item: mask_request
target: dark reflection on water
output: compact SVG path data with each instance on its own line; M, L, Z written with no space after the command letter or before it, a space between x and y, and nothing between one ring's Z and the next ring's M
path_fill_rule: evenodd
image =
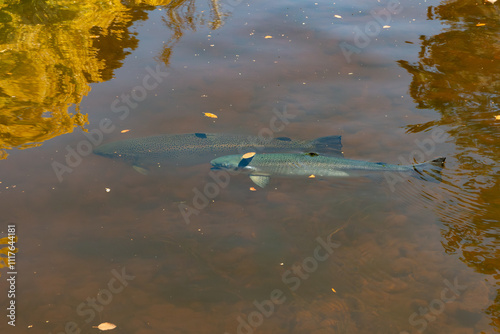
M497 39L500 33L499 6L491 4L479 5L474 1L454 1L434 7L429 7L428 16L430 20L442 20L450 26L439 34L431 36L421 36L421 49L418 62L414 63L402 60L398 63L412 75L410 91L419 108L432 108L440 113L441 118L433 121L407 126L407 130L413 133L430 130L435 127L445 126L456 144L458 151L455 157L459 163L459 167L455 174L449 175L447 186L452 198L441 205L437 211L446 227L443 231L443 245L448 253L453 254L458 253L463 261L480 273L491 275L497 274L500 267L500 223L498 219L500 211L500 203L498 199L500 192L500 133L498 129L500 110L500 68L498 64L500 57L500 45ZM491 315L496 328L500 330L500 288L493 303L486 312ZM496 285L500 285L498 278Z
M0 183L1 234L7 223L16 223L19 235L18 332L59 333L76 326L84 333L94 333L99 322L114 322L123 333L419 333L490 333L498 330L498 203L498 120L498 69L490 59L498 59L498 4L451 3L428 8L426 3L403 2L401 13L392 15L389 23L348 61L339 46L343 42L354 44L355 28L364 29L375 19L372 12L386 9L387 3L348 4L279 2L215 3L150 1L145 3L118 2L107 7L93 7L97 23L82 31L95 35L88 49L60 48L69 54L79 51L88 56L88 73L77 58L64 78L83 78L71 94L91 83L117 78L93 87L91 98L81 98L92 125L109 117L117 127L105 140L163 133L200 132L259 133L285 103L295 118L278 134L306 140L327 135L343 135L345 157L395 163L443 155L448 157L441 184L402 179L394 184L383 179L315 180L272 179L267 190L250 191L251 181L243 175L236 176L186 223L178 204L192 205L196 192L211 183L208 164L167 170L147 177L118 162L90 155L59 183L50 163L64 160L66 144L74 147L86 137L76 133L47 142L43 146L15 153L3 162ZM156 59L169 66L169 77L122 121L109 109L113 99L141 84L145 67ZM129 280L120 292L108 285L123 268ZM438 129L450 136L422 149L418 143L428 143ZM55 23L71 19L69 7L53 18ZM17 76L24 86L37 85L40 80ZM68 100L64 92L58 92L52 105ZM8 291L2 270L0 295ZM4 322L0 322L0 332L14 332ZM205 118L201 112L217 113L218 119ZM97 301L97 310L87 303Z
M223 23L223 18L228 16L227 12L222 14L220 6L217 0L210 0L207 7L202 3L192 0L182 0L180 1L173 1L165 7L166 13L162 20L172 32L170 39L165 44L159 58L162 61L168 66L170 63L170 59L173 48L186 32L192 32L206 25L213 31L221 27Z

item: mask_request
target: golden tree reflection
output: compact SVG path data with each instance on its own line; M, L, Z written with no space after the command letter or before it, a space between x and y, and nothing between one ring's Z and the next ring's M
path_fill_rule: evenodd
M18 249L14 246L17 242L19 237L10 235L11 236L0 238L0 269L3 268L9 268L11 264L12 265L15 265L15 258L11 257L9 262L9 256L10 256L14 253L18 253ZM1 273L0 276L1 278Z
M78 106L82 99L90 90L89 83L109 80L112 76L113 70L121 65L121 62L128 53L124 49L137 47L137 41L127 30L137 13L130 10L117 1L106 2L100 1L75 2L71 1L48 2L44 1L10 1L0 5L0 69L0 159L7 156L6 150L14 147L25 148L39 145L44 141L64 133L72 132L75 126L83 127L88 117L79 113ZM76 113L72 114L67 111L70 105L76 105Z
M173 33L159 58L168 66L172 48L186 31L196 31L198 26L205 25L212 29L218 29L222 23L222 17L217 0L209 0L207 11L199 9L195 0L151 0L109 1L95 0L80 2L66 0L54 2L43 0L20 1L13 0L0 3L0 160L7 157L7 150L14 148L26 148L40 145L44 141L59 135L71 132L78 126L83 128L87 122L87 115L79 114L79 104L90 91L89 83L103 82L112 78L114 70L120 67L126 56L139 44L130 28L135 21L147 19L147 12L161 5L167 11L163 20ZM70 105L76 105L75 113L67 112Z
M448 228L444 233L443 245L448 253L460 253L462 261L479 272L493 276L500 286L500 203L499 199L500 189L500 133L498 129L499 122L496 116L500 115L500 67L498 63L500 59L500 3L480 3L470 0L465 1L447 1L436 7L429 7L428 19L441 19L450 26L439 34L429 37L421 36L422 45L418 63L411 63L404 60L398 61L413 77L409 90L419 108L430 108L440 112L441 118L422 124L415 124L407 127L408 132L420 132L436 126L444 126L454 140L459 151L456 157L460 165L459 171L452 182L457 185L454 201L449 202L462 208L453 213L442 211L442 219ZM500 288L494 303L487 310L495 327L500 328Z

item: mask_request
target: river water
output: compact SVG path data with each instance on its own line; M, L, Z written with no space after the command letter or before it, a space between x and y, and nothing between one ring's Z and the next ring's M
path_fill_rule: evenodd
M358 2L254 1L192 1L89 1L84 4L34 2L28 6L13 2L0 5L1 68L0 155L0 238L8 237L9 225L18 237L14 268L0 268L0 301L5 314L0 324L1 333L95 333L99 324L111 322L119 333L500 333L500 165L500 86L499 2L493 1ZM229 133L308 139L341 134L345 158L401 164L447 157L440 184L397 175L336 180L272 178L268 188L258 188L243 174L215 180L207 161L189 166L170 166L143 176L128 165L89 153L100 143L155 134L196 132ZM14 301L15 311L5 309Z

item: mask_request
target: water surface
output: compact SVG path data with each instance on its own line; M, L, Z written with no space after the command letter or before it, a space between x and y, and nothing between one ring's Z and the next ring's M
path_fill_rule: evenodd
M7 236L7 224L17 225L16 328L0 321L1 332L25 333L95 332L98 324L109 321L119 327L113 331L127 333L499 333L499 134L499 3L466 1L390 2L174 2L93 2L52 6L36 2L28 9L17 3L0 5L1 47L0 176L1 237ZM272 179L269 188L252 191L253 183L243 175L231 177L228 186L214 188L208 163L141 175L127 165L87 153L96 143L164 133L223 132L257 135L269 130L276 113L290 115L274 135L305 139L341 134L346 158L402 164L447 156L442 183L436 184L413 179L296 180ZM1 268L0 286L2 306L7 307L7 268ZM199 193L212 197L205 204ZM193 208L189 217L180 209Z

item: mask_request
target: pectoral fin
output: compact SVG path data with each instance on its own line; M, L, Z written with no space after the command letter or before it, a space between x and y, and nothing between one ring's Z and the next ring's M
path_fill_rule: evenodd
M148 175L149 173L149 172L146 168L136 165L134 165L131 167L139 173L143 175Z
M270 180L270 178L269 176L257 175L249 175L250 179L257 185L262 188L266 187L268 184Z

